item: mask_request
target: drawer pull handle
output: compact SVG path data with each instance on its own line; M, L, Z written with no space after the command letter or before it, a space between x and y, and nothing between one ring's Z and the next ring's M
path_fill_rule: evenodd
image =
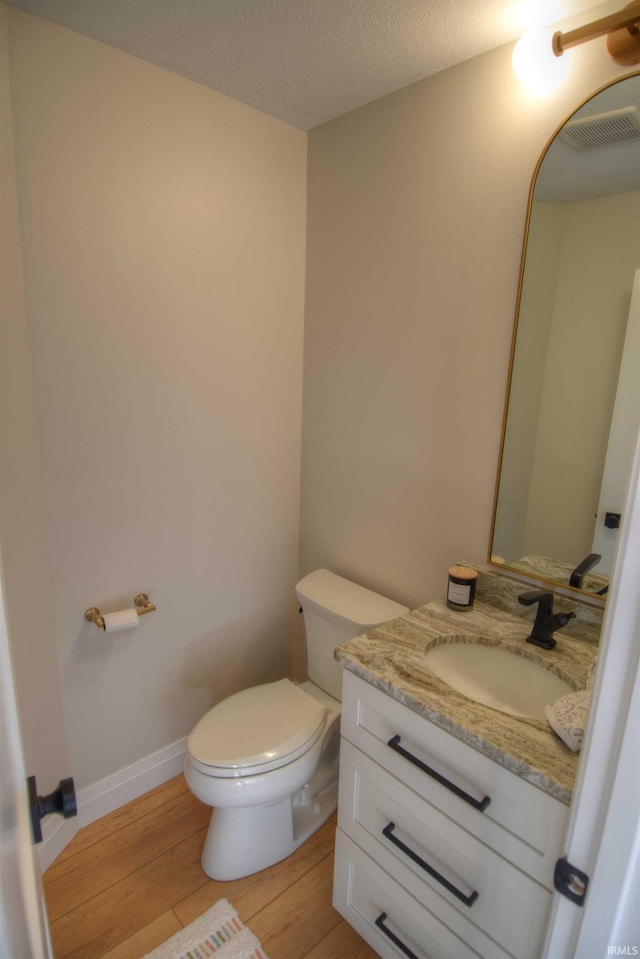
M375 921L375 925L381 930L388 939L396 945L408 959L418 959L417 955L404 944L401 939L394 934L385 923L386 918L387 920L387 915L384 911Z
M399 745L401 739L400 735L396 735L388 741L387 745L389 746L442 785L464 800L476 809L483 812L489 805L491 801L490 797L486 796L479 801L433 769L411 753Z
M479 893L474 890L470 895L466 895L459 889L439 873L408 846L392 834L396 824L390 821L387 826L382 830L382 834L414 862L435 879L459 900L469 907L478 899Z

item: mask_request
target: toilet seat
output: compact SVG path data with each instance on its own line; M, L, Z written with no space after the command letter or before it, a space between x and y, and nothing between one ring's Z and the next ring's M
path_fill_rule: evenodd
M292 762L310 749L322 734L327 708L287 679L246 689L230 696L212 708L197 724L190 735L187 747L192 765L207 775L224 778L257 775L273 770Z

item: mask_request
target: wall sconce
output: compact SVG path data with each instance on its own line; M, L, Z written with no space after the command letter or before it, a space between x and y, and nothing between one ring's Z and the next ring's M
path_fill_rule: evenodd
M640 0L635 0L617 13L602 18L584 26L565 33L541 29L532 30L523 35L514 48L513 59L514 72L534 93L543 94L552 92L560 85L568 69L568 60L563 55L566 50L589 40L606 36L607 50L616 63L625 66L631 66L640 63Z

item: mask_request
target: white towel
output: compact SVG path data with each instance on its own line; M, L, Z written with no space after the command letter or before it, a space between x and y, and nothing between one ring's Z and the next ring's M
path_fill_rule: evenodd
M236 912L226 899L222 899L196 920L151 952L146 954L142 959L204 959L210 957L214 959L268 959L259 941L247 927L243 925Z

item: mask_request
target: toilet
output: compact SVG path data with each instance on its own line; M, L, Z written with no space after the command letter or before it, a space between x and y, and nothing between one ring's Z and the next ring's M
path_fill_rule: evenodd
M305 620L309 681L298 685L286 679L245 689L219 702L197 724L188 739L184 776L195 797L214 808L201 859L204 872L213 879L225 881L249 875L288 857L322 825L337 808L341 686L343 672L333 656L335 647L362 633L408 612L406 607L321 568L303 578L295 587Z

